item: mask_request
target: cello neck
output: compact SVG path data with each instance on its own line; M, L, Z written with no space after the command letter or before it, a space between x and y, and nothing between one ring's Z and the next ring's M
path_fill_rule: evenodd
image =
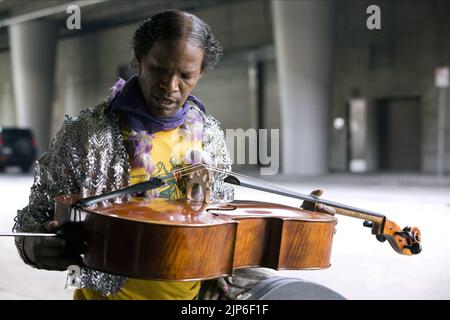
M317 203L326 205L335 209L337 214L369 221L381 226L384 222L386 218L384 215L366 210L319 198L312 195L307 195L299 193L259 180L247 177L240 175L240 180L233 175L229 175L224 180L225 182L236 185L248 188L267 192L289 197L310 202L315 204Z
M363 220L372 222L373 223L381 226L385 221L386 217L382 215L374 213L366 212L366 210L358 209L357 208L358 211L353 210L345 208L333 207L335 209L336 213L342 215Z

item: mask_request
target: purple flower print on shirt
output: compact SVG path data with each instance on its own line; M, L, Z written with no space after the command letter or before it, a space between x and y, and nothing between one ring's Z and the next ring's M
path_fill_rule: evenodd
M152 142L154 137L150 134L144 131L131 131L126 140L127 151L130 157L130 163L132 168L144 168L146 172L150 174L154 171L156 167L151 158L151 154L150 154L152 147Z

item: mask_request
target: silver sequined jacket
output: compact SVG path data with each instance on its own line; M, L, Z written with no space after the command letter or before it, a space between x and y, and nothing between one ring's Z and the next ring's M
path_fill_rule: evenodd
M28 206L18 211L15 221L14 231L21 232L31 231L41 224L53 219L54 197L58 195L76 193L85 197L119 189L129 185L129 161L118 117L108 111L109 99L99 105L85 110L73 119L67 116L62 127L50 144L49 150L36 162L36 173L29 200ZM193 102L189 101L190 108L196 108L202 116L204 125L203 148L213 160L213 165L231 171L231 163L226 146L223 132L218 122L212 116L204 114ZM81 287L90 289L100 292L105 295L119 291L127 279L122 277L82 267L81 276ZM212 185L212 198L216 200L233 200L233 188L217 178ZM22 238L17 237L16 245L24 262L36 267L24 256Z

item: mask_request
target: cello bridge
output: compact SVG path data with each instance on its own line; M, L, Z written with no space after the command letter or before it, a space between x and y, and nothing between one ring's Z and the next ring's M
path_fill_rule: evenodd
M211 171L205 168L202 169L192 172L187 177L186 194L188 199L194 202L212 203L211 196Z

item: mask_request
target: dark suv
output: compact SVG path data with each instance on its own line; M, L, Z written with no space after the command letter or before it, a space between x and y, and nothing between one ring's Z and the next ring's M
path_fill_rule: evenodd
M28 172L36 159L37 152L36 149L36 142L32 133L31 130L27 129L12 128L0 127L0 172L4 171L7 166L19 166L23 172Z

